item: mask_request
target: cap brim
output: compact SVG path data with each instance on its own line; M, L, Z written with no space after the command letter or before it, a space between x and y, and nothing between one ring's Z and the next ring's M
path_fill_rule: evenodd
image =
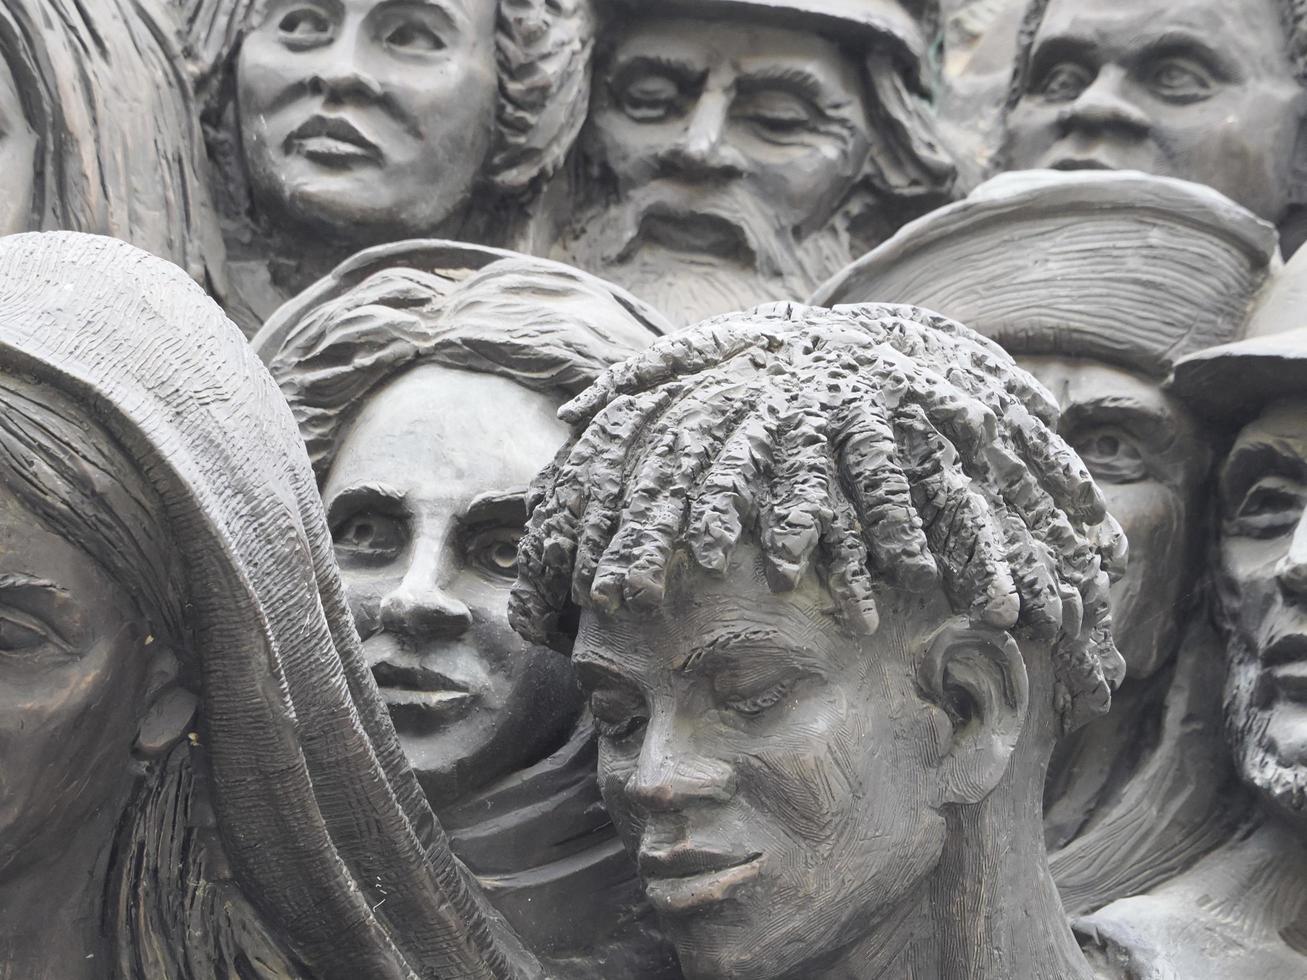
M1197 415L1228 426L1243 425L1275 401L1293 397L1307 397L1307 329L1289 333L1255 338L1213 348L1188 356L1177 363L1166 388Z

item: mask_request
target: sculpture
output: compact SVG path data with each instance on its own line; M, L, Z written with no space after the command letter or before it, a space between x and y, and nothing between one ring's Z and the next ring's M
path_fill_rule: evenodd
M945 319L907 307L851 307L833 311L778 305L711 320L610 370L560 414L573 425L573 438L535 485L511 608L513 625L532 641L570 650L600 730L600 785L688 977L1089 977L1070 937L1044 855L1040 798L1047 758L1058 736L1104 711L1124 665L1111 640L1107 579L1124 561L1124 539L1080 460L1054 433L1058 408L997 346Z
M180 270L123 243L90 235L15 235L0 242L0 692L5 709L0 734L5 776L0 801L0 973L46 980L119 977L186 980L261 975L318 980L431 976L526 977L540 974L494 916L481 910L407 767L365 668L331 558L327 529L295 424L239 332Z
M204 98L209 151L219 177L217 192L247 321L256 326L279 306L359 248L404 238L439 235L509 245L522 236L543 182L559 167L584 119L593 28L588 0L475 0L398 6L373 0L333 3L322 0L183 0L181 5Z
M1000 343L1055 394L1062 406L1062 434L1084 459L1131 543L1131 565L1113 588L1114 620L1128 671L1110 713L1064 741L1053 758L1047 791L1047 834L1053 869L1068 909L1083 912L1166 879L1218 844L1234 819L1218 720L1219 654L1203 613L1201 578L1212 432L1160 387L1176 358L1239 336L1253 298L1278 261L1274 230L1214 191L1195 185L1132 173L1062 174L1007 174L984 185L965 201L918 220L820 290L821 304L880 300L921 305L958 319Z
M1004 169L1100 167L1141 170L1209 185L1269 221L1280 223L1304 200L1303 170L1304 124L1307 114L1304 11L1291 0L1192 0L1181 5L1155 0L1097 0L1090 8L1076 0L1033 0L1026 12L1013 83L1007 102L1006 135L998 162Z
M363 651L417 778L458 853L526 944L546 959L554 975L598 978L679 976L597 793L593 726L580 701L570 664L551 650L522 642L507 624L507 606L524 522L526 487L567 437L556 409L609 365L642 348L667 329L658 316L618 289L556 263L452 243L419 241L378 248L357 257L272 322L258 342L295 413L317 472L348 599L363 640Z
M1143 895L1119 901L1078 923L1078 931L1108 977L1202 977L1214 980L1255 977L1278 980L1301 977L1307 969L1307 782L1304 766L1302 699L1303 650L1300 608L1306 566L1301 550L1304 505L1307 501L1307 400L1302 396L1307 375L1307 335L1300 329L1304 263L1297 260L1277 281L1249 327L1250 339L1192 355L1178 362L1171 389L1215 424L1239 430L1218 477L1219 547L1216 552L1216 617L1228 647L1228 670L1224 686L1224 720L1237 771L1255 799L1254 813L1228 842L1177 877ZM1276 334L1291 308L1296 330Z
M871 243L948 197L954 169L935 142L927 101L922 28L899 0L711 0L695 4L669 0L638 4L614 0L601 39L590 117L578 147L575 212L551 255L629 287L682 325L769 299L799 299Z
M67 0L7 0L0 8L0 234L62 229L111 235L177 263L219 296L224 290L222 245L202 175L202 155L193 104L177 55L148 4L119 0L100 0L90 5Z

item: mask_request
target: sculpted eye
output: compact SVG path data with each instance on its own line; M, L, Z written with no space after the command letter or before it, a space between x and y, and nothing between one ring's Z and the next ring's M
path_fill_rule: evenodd
M724 697L723 702L726 707L740 714L752 717L761 715L781 702L793 689L798 678L788 678L757 693L740 697Z
M675 80L664 74L650 72L627 80L617 93L617 100L627 115L639 121L656 121L668 118L676 112L681 93L680 87Z
M316 44L329 39L331 31L331 22L319 11L310 7L302 7L286 12L278 24L278 30L284 42L292 46L302 46Z
M407 521L402 518L370 510L361 510L338 522L333 528L333 538L338 558L371 561L394 559L407 547L409 536Z
M46 647L53 646L65 653L71 652L40 620L35 617L16 609L0 606L0 654L29 654L37 652Z
M1250 488L1238 505L1226 528L1226 534L1254 537L1273 537L1293 530L1302 518L1307 500L1307 487L1297 481L1277 475L1265 477Z
M1161 61L1152 68L1149 84L1154 93L1165 99L1180 102L1200 101L1210 97L1214 88L1214 80L1202 66L1188 59L1170 58Z
M446 47L444 40L426 24L415 22L406 22L395 25L384 37L384 42L388 47L408 52L432 52L442 50Z
M467 537L464 547L465 560L468 566L492 576L515 580L517 576L518 547L524 531L520 526L499 526L476 529Z
M1075 101L1093 82L1094 76L1087 68L1079 64L1068 62L1055 65L1046 72L1034 90L1050 101L1059 102Z
M1136 482L1147 477L1148 471L1144 454L1136 440L1123 430L1111 428L1099 428L1078 433L1069 441L1093 476L1102 482L1122 484Z
M733 115L760 130L764 135L783 136L805 131L811 128L816 114L812 106L803 99L789 92L769 90L756 92L744 98L736 105Z
M647 722L640 699L630 694L608 690L598 690L591 695L590 706L596 729L607 740L618 741L631 737L644 728Z

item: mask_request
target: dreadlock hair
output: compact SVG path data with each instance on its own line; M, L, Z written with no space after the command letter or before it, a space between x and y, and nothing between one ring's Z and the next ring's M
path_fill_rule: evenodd
M650 610L662 604L672 557L684 553L706 571L724 573L736 545L747 535L761 544L772 589L792 590L811 568L829 590L844 628L868 636L878 629L877 595L884 586L921 595L941 586L954 608L980 622L1009 631L1020 628L1053 645L1058 709L1065 731L1106 710L1125 665L1110 634L1109 581L1124 569L1126 541L1082 461L1056 433L1058 409L1051 395L994 343L946 318L913 307L868 305L821 309L783 304L712 319L687 333L671 336L610 370L559 413L573 428L572 438L531 487L529 528L519 547L519 581L510 603L510 620L521 635L569 652L576 608Z

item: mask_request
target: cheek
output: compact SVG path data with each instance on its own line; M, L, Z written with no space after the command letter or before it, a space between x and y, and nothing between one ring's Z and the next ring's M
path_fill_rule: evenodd
M1227 538L1221 542L1221 568L1218 582L1224 602L1244 624L1249 631L1255 632L1278 600L1279 591L1275 571L1280 560L1287 554L1291 538L1287 536L1269 539Z
M494 136L497 93L497 76L493 61L463 58L434 73L418 72L406 65L387 88L415 123L420 136L415 164L424 170L426 179L440 186L463 185L471 181L483 166Z
M286 88L295 76L296 62L294 56L281 47L254 34L244 40L235 71L237 103L242 119L242 127L251 126L258 128L267 125L264 116L275 96Z
M640 837L642 828L640 820L627 799L625 789L635 771L639 757L638 748L617 748L609 740L600 738L599 742L597 772L600 790L611 817L620 835L627 841L635 841Z
M1019 169L1034 165L1040 155L1051 147L1056 137L1054 126L1059 111L1055 108L1024 100L1010 114L1007 125L1005 148L1006 163L1010 169Z
M1177 495L1164 485L1155 481L1141 481L1137 483L1120 485L1101 484L1111 514L1118 520L1126 534L1130 547L1129 577L1155 583L1173 581L1185 567L1189 541L1184 523L1185 507Z

